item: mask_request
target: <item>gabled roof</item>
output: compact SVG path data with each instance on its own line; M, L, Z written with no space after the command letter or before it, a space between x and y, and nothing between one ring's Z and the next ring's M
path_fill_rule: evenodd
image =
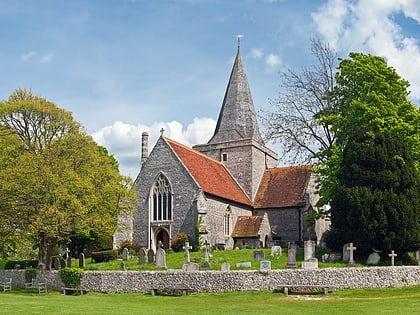
M254 201L254 208L274 208L295 207L303 205L304 203L305 192L309 182L311 174L311 166L307 165L308 166L297 166L266 169Z
M247 205L251 205L252 204L238 184L226 169L222 163L210 157L168 138L165 138L166 142L168 143L175 153L191 174L203 191L212 195Z
M238 216L234 229L232 233L232 237L258 237L259 235L260 228L263 221L264 217L263 215L259 216Z
M264 143L260 134L255 111L251 94L246 74L243 66L239 48L238 49L233 67L225 94L221 110L219 114L218 120L214 134L208 143L210 144L215 143L226 142L251 138L264 145Z

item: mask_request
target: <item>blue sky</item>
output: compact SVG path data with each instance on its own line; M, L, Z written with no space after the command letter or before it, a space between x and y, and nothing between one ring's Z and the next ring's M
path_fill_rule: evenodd
M269 99L277 98L279 90L279 72L291 67L297 70L314 62L309 52L311 38L317 37L331 44L341 57L346 57L350 51L359 51L385 57L401 76L411 82L411 98L414 103L420 104L420 2L416 0L351 0L163 0L159 1L131 0L0 0L0 99L6 99L16 88L27 88L71 112L100 145L104 145L120 162L121 172L134 178L137 174L140 156L140 134L144 131L149 132L152 146L163 126L166 135L187 145L207 142L212 134L222 101L236 51L236 34L242 34L241 51L256 109L270 109Z

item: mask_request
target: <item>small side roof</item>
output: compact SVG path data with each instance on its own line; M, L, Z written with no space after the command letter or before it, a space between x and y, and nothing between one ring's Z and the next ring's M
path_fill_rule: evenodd
M251 202L238 184L226 169L222 163L208 156L190 148L169 138L165 138L166 142L168 143L180 160L185 166L196 181L203 191L212 195L243 204L251 206Z
M305 193L310 179L312 166L310 164L305 166L296 166L277 168L266 169L254 201L254 208L280 208L301 206L304 202Z
M232 237L258 237L259 235L258 233L260 230L261 225L265 216L261 215L259 216L238 216L234 229L232 233Z

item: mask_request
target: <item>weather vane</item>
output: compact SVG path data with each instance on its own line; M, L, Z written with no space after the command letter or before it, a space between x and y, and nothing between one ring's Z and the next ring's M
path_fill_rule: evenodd
M238 42L238 49L240 46L240 41L243 36L242 34L238 34L236 35Z

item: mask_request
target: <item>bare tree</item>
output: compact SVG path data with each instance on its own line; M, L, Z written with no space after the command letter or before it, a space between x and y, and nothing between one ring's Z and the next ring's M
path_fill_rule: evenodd
M322 43L319 39L312 39L311 44L312 55L316 58L317 64L302 68L301 72L290 69L280 74L281 80L279 98L269 101L273 109L266 111L262 110L258 113L263 123L265 140L280 143L283 150L283 159L288 162L295 163L307 163L325 159L325 154L331 147L335 139L334 135L326 118L333 110L331 94L335 84L334 78L338 60L335 51L327 44Z

